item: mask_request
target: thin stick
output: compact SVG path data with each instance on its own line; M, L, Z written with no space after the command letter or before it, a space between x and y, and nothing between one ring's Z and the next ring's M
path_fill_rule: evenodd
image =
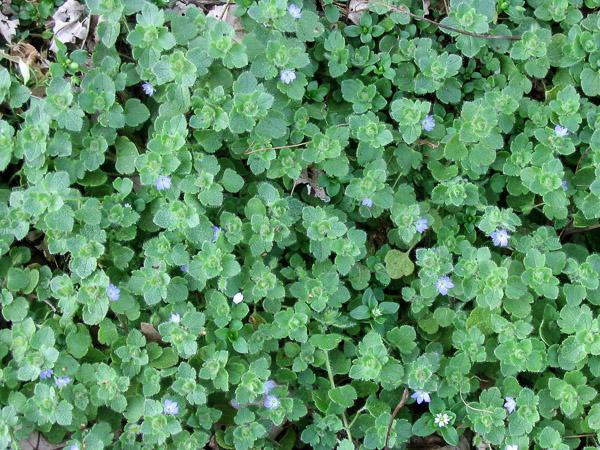
M582 154L578 161L575 169L575 173L577 173L583 160L587 155L591 149L591 147L588 147Z
M389 441L391 433L392 426L396 416L407 401L409 394L408 388L405 388L401 398L399 402L393 411L391 417L387 430L385 443L384 450L389 450Z
M431 19L421 16L419 16L411 12L403 5L399 7L382 2L376 2L388 7L393 10L400 13L406 14L416 20L427 22L439 28L444 29L465 35L473 37L485 39L514 40L520 40L522 36L504 35L498 35L474 33L463 30L447 25L442 24Z
M565 231L565 235L569 235L577 233L581 233L600 228L600 223L586 227L582 228L575 228L569 229Z
M55 306L50 303L47 299L44 299L43 302L47 304L52 310L55 314L57 311L57 310Z
M294 144L280 146L270 147L265 147L252 150L253 149L249 149L244 152L244 154L251 154L267 150L277 150L281 149L298 147L306 145L311 142L309 141L305 141L305 142Z

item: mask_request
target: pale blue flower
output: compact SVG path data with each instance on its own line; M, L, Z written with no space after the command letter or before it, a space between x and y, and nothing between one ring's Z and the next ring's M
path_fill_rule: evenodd
M69 448L69 450L80 450L80 448L78 444L72 444Z
M186 273L188 273L189 269L188 265L184 265L186 264L180 266L180 268L181 272Z
M160 191L163 190L170 189L171 185L171 177L167 176L159 176L155 181L155 185L156 189Z
M436 288L441 295L447 295L450 289L454 288L455 286L454 284L448 276L444 276L444 277L439 278L437 282L436 283Z
M422 218L418 219L415 225L416 231L421 234L426 231L429 227L429 223L427 219L425 218Z
M562 180L561 183L561 185L563 189L565 192L568 191L568 185L566 180Z
M237 400L233 399L230 402L230 406L231 404L232 408L236 409L236 410L240 408L240 404Z
M505 397L505 402L503 406L507 411L510 414L514 412L516 408L516 402L514 398L512 397Z
M62 377L56 377L55 380L55 385L59 388L61 388L67 386L72 380L70 377L66 376Z
M180 314L176 313L172 313L169 318L169 322L174 323L180 323L181 319L181 318Z
M279 78L281 82L285 84L289 84L293 82L296 78L296 74L295 71L289 69L285 69L281 71L280 76Z
M118 287L111 283L110 282L106 290L106 294L110 301L115 301L119 300L120 296L120 290Z
M506 446L505 450L518 450L518 445L515 445L511 444Z
M498 247L507 247L509 242L509 238L510 238L508 231L505 229L501 229L495 231L490 234L490 236L492 239L494 245Z
M53 370L49 368L50 369L45 369L40 372L39 378L44 380L47 379L51 378L53 374Z
M151 83L149 82L143 82L141 86L143 91L146 95L151 96L155 93L155 89Z
M435 120L433 115L426 115L426 117L421 121L421 125L424 130L428 132L430 132L434 129L436 125Z
M416 390L411 396L411 398L415 399L417 404L419 404L424 403L422 402L428 403L431 401L430 394L427 392L419 390Z
M361 203L362 205L367 207L370 208L373 206L373 202L371 198L366 197L364 198L363 198Z
M568 136L570 132L569 132L568 128L564 127L559 124L558 123L555 127L554 131L556 136L559 137L564 137Z
M212 227L212 233L213 231L211 242L214 243L216 242L221 231L221 229L220 227L215 225L215 226Z
M266 395L270 393L272 389L274 389L277 385L275 381L270 379L264 383L263 392Z
M302 11L301 13L301 8L296 5L292 3L288 7L288 12L291 16L293 19L297 20L301 18Z
M163 413L166 415L177 415L179 412L179 407L177 402L167 399L163 401Z
M264 407L271 410L279 408L280 404L279 400L276 396L272 395L268 395L264 398L263 405Z

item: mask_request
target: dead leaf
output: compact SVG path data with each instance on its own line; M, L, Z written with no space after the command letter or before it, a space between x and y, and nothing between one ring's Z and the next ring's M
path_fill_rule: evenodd
M310 176L305 168L301 173L298 179L295 180L292 189L292 193L297 186L303 184L307 184L307 190L308 194L321 200L326 203L330 202L330 197L326 194L325 189L318 184L318 179L322 172L317 169L313 169L309 168L310 172Z
M52 450L61 449L65 447L65 443L56 444L52 444L47 441L40 433L36 432L32 432L27 439L19 442L19 448L22 450Z
M142 322L140 325L140 328L143 335L150 341L162 342L162 337L158 331L156 329L151 323Z
M237 5L231 3L227 3L223 5L215 5L207 15L207 16L215 18L219 20L223 20L232 26L235 32L235 40L239 42L243 39L244 35L244 31L239 17L235 14L237 9Z
M423 10L423 16L427 16L429 13L430 0L422 0Z
M19 23L18 19L10 20L4 14L0 13L0 34L9 44L12 42L12 38L16 35L17 27Z
M76 0L67 0L62 6L58 8L52 17L54 37L62 43L72 43L86 39L89 32L90 17L87 13L87 8ZM50 48L55 54L57 50L56 44L53 42Z
M350 0L348 7L348 19L357 26L363 13L363 12L368 10L369 8L368 0Z

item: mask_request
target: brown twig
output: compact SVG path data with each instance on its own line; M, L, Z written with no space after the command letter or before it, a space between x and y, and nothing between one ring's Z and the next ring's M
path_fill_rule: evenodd
M375 2L387 7L397 12L405 14L416 20L424 21L437 27L443 29L469 36L483 39L514 40L520 40L522 36L504 35L482 34L478 33L474 33L459 29L448 25L442 24L431 19L421 16L419 16L411 12L403 5L397 6L388 4L384 2Z
M587 433L583 434L573 435L569 435L562 437L565 439L570 439L588 437L592 437L596 436L597 433Z
M393 411L390 420L387 430L385 443L384 450L389 450L389 441L394 420L399 411L403 407L407 400L409 395L409 391L406 387L399 402Z
M586 227L580 228L573 228L567 229L564 233L565 235L569 235L577 233L581 233L600 228L600 223Z
M255 149L249 149L244 152L244 154L251 154L256 153L261 151L272 150L277 150L281 149L298 147L306 145L311 141L305 141L305 142L294 144L280 146L270 147L266 147Z

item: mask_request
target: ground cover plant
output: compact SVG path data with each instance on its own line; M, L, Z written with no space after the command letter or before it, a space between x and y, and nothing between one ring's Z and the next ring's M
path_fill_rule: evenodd
M317 0L238 0L227 5L211 1L77 0L11 0L0 9L0 104L0 448L14 448L30 436L71 449L400 449L417 439L506 450L595 448L600 427L600 324L598 319L600 255L600 0Z

